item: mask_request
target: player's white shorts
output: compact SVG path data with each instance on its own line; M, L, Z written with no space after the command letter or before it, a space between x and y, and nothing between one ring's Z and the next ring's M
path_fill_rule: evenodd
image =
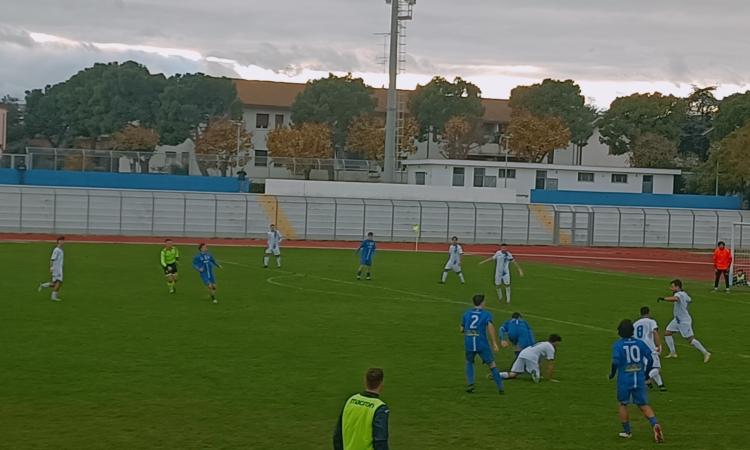
M532 373L540 374L539 365L538 361L535 361L524 358L519 357L513 364L510 370L511 372L519 374L527 373L531 374Z
M269 247L265 250L265 254L272 254L275 256L280 256L280 250L279 246L272 246L274 247Z
M651 355L653 361L652 366L652 368L659 369L661 368L660 357L659 353L655 352L654 351Z
M692 327L692 323L690 322L684 323L686 322L678 323L675 318L667 325L666 330L673 333L678 332L682 335L682 337L686 338L694 336L694 333Z
M446 271L451 270L454 272L458 273L462 271L461 266L460 264L454 264L456 263L447 262L444 269Z
M51 278L52 282L63 282L63 275L62 271L58 271L56 270L52 272L52 274Z
M505 285L509 286L511 284L510 281L510 274L504 274L506 275L499 276L495 275L495 284L496 286Z

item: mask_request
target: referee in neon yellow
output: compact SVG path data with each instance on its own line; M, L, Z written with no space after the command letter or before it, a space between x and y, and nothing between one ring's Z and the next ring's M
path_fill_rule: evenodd
M379 398L383 387L384 374L381 368L369 368L365 377L366 391L353 395L346 401L336 426L333 441L333 450L388 450L388 422L389 410L387 405Z
M170 294L174 294L176 290L175 286L178 278L177 271L177 263L179 259L179 253L178 248L174 247L171 239L166 239L165 244L160 253L160 262L166 278Z

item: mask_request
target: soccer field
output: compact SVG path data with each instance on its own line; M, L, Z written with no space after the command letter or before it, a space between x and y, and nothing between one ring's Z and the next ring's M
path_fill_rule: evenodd
M183 245L178 294L169 295L158 262L159 245L66 244L64 301L50 303L48 290L38 294L36 285L46 279L51 244L1 244L0 359L0 447L12 449L220 449L330 449L334 425L346 397L360 389L365 369L377 365L385 369L384 399L390 406L391 447L395 449L640 449L654 446L647 421L631 408L634 437L626 442L617 437L620 427L616 412L615 383L607 380L616 325L623 318L636 318L640 306L649 305L662 330L671 318L671 305L655 303L655 297L668 294L668 280L523 262L525 277L514 276L513 305L499 305L491 283L492 265L478 266L479 256L465 257L466 286L451 274L445 287L437 283L447 255L383 251L376 255L372 282L354 280L357 262L352 250L284 249L284 270L261 268L261 248L212 247L212 252L225 268L217 272L219 304L212 304L189 262L196 249ZM665 431L665 449L747 449L744 433L748 404L750 350L741 334L750 320L750 293L714 294L706 283L687 282L696 335L714 355L705 365L699 352L678 339L679 359L663 360L663 376L669 392L650 392L650 400ZM556 382L506 381L506 395L500 397L479 366L476 394L465 394L463 340L457 325L475 292L485 292L497 326L517 310L528 318L539 340L554 332L564 337L557 354ZM510 365L514 353L506 348L495 355L502 370Z

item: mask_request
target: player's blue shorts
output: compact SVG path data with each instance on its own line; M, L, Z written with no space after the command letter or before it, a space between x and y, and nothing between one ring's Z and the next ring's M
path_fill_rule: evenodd
M215 279L215 278L212 273L209 275L201 271L200 275L201 281L202 281L204 285L215 284L216 284Z
M372 258L360 258L360 265L368 266L372 266Z
M632 403L639 406L648 404L648 400L645 385L634 388L630 385L618 385L617 390L617 400L622 404L627 404Z
M487 365L491 364L494 360L494 356L492 352L488 347L483 349L479 349L475 351L470 350L466 350L465 353L466 361L470 362L474 361L476 355L479 355L483 363Z

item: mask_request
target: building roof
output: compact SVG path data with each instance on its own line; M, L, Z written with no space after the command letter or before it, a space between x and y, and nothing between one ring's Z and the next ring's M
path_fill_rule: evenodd
M289 109L298 94L304 90L306 84L300 83L278 82L270 81L235 79L234 82L238 96L242 103L247 106L256 106L285 109ZM510 121L510 112L509 101L504 99L497 99L483 98L482 103L485 109L484 119L488 122L501 123L506 123ZM377 102L376 111L385 114L387 102L387 89L381 88L373 88L374 96ZM399 90L399 93L408 95L414 91L408 90Z
M680 175L682 170L623 167L576 166L570 165L515 162L491 161L430 159L428 160L407 160L401 161L401 164L408 166L444 166L467 167L480 167L524 169L573 171L578 172L596 172L619 173L645 174L666 175Z

